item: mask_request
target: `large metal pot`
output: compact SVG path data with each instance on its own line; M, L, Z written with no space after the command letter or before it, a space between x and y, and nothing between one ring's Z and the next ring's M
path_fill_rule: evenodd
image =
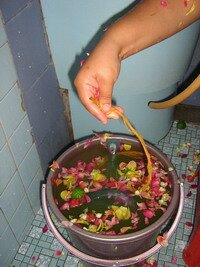
M180 209L180 194L180 184L175 170L167 157L160 151L149 143L146 144L149 153L155 156L162 164L165 170L169 171L169 175L172 179L172 184L171 201L166 211L157 221L143 229L134 233L115 236L100 235L95 233L91 233L80 228L74 225L65 218L54 202L54 198L52 192L52 184L50 180L55 173L50 172L47 178L47 183L45 192L46 196L43 195L43 203L45 200L45 205L43 205L45 211L47 210L45 197L51 209L63 226L67 229L72 245L75 249L75 251L81 252L77 256L81 258L82 254L88 255L90 263L95 257L98 260L93 262L97 263L99 259L103 259L106 261L120 262L130 258L144 253L152 248L156 243L156 238L162 229L177 212L179 206L179 218L175 220L179 220L182 207ZM64 166L69 165L69 162L73 162L73 159L77 159L83 157L88 153L94 152L98 155L97 147L99 147L100 138L95 138L90 146L90 149L83 149L87 142L86 140L80 142L68 149L56 160L60 166ZM141 151L142 149L141 145L137 139L131 137L120 135L109 137L109 141L117 141L132 145L135 150Z

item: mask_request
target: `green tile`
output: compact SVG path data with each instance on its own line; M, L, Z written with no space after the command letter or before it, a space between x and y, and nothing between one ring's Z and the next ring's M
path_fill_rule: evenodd
M54 254L54 252L52 250L44 248L43 247L41 253L48 256L53 256Z
M14 259L12 263L13 267L20 267L21 265L21 261L19 261L15 259Z
M60 260L58 260L57 265L56 267L63 267L65 263L64 261Z
M33 239L33 238L29 236L26 238L26 242L31 244Z
M37 245L39 241L38 240L33 238L32 243L33 245Z
M42 241L46 241L47 240L47 236L44 234L43 234L40 239Z
M50 263L49 266L50 267L54 267L57 266L55 267L59 266L57 264L58 260L54 258L53 258Z
M35 252L36 252L40 253L42 249L42 248L38 246L35 248Z
M31 244L28 249L26 255L31 257L33 254L36 247L35 245Z
M22 261L24 259L24 255L21 254L17 254L15 257L16 260Z
M41 246L43 248L50 248L50 244L46 242L40 240L38 243L38 246Z
M31 258L27 256L26 256L23 261L25 263L29 263Z
M39 227L40 225L40 221L34 220L32 224L32 225L37 226Z
M49 236L48 236L46 241L49 243L53 243L52 242L54 238Z

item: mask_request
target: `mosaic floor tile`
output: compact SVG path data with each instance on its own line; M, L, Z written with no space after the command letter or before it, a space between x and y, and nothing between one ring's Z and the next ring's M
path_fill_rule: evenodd
M152 256L158 263L158 267L184 267L186 266L182 258L182 251L187 243L192 230L192 228L188 222L192 224L195 210L196 191L186 179L184 179L184 176L189 174L188 166L194 171L199 163L195 162L194 151L200 150L200 125L188 124L186 130L178 130L176 127L176 123L175 121L168 135L164 139L160 141L157 147L163 151L171 160L179 176L180 180L184 186L184 192L185 196L183 213L177 229L170 239L168 246L163 248ZM42 267L88 267L95 266L78 259L70 253L58 242L50 231L51 230L43 231L46 224L42 209L40 209L37 214L27 235L21 245L10 266L15 267L35 266ZM67 234L65 230L61 228L54 215L52 215L52 219L62 235L67 239ZM195 180L192 184L196 184Z

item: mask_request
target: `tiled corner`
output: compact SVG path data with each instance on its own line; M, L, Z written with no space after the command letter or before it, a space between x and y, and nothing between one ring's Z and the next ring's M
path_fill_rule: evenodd
M164 139L160 141L157 147L165 153L167 157L173 161L174 166L178 173L180 180L183 183L185 196L183 213L177 229L169 240L168 246L162 248L151 257L158 262L158 267L186 267L186 266L182 258L182 252L188 241L192 230L192 228L188 222L192 223L194 218L196 195L196 189L192 187L188 181L182 178L182 174L188 174L188 170L187 167L192 163L194 171L198 164L194 159L194 151L199 149L200 130L200 126L192 124L187 124L186 130L181 131L176 128L176 122L174 122L173 126L168 134ZM21 245L21 246L12 263L16 267L26 266L53 267L98 267L96 266L85 262L68 252L55 238L51 232L46 226L46 221L41 208L34 219L30 230L27 234ZM61 234L67 239L68 235L66 230L62 228L60 224L56 219L54 215L52 215L52 220ZM187 157L186 158L179 156L179 153L186 153ZM187 143L191 143L191 147L187 148ZM195 185L196 181L191 184Z
M14 162L13 158L9 149L8 145L6 144L0 151L0 161L1 165L0 172L0 195L2 194L12 177L16 170L16 166Z
M66 125L63 122L63 115L61 114L57 121L54 122L54 126L51 131L52 132L47 133L45 137L39 145L37 145L37 149L41 159L42 165L43 170L48 170L48 168L51 162L55 159L56 155L55 156L55 151L60 152L66 146L68 138L66 129ZM62 132L66 134L60 135L60 134Z
M31 134L31 128L27 115L23 118L23 120L22 121L15 130L11 137L10 138L9 142L11 150L13 154L17 166L19 166L25 156L28 152L33 142L33 138Z
M26 196L24 196L24 197L17 209L16 209L15 213L10 221L10 225L14 234L16 238L19 242L23 240L20 240L21 236L23 236L24 230L29 222L33 220L34 216L34 214L29 202ZM30 227L30 224L29 225Z
M7 262L10 262L13 258L16 253L18 248L19 248L19 244L16 239L9 225L7 225L7 227L4 232L0 238L0 266L3 266L1 267L7 266Z
M10 221L12 217L17 209L19 205L22 200L23 196L25 195L25 191L19 175L18 171L16 171L11 180L7 186L6 190L4 191L0 197L0 206L3 211L7 221Z
M6 95L16 82L17 80L16 72L14 66L12 57L8 43L5 43L0 49L0 56L1 60L0 69L1 90L0 91L0 102L5 95Z
M34 85L31 89L25 92L24 97L29 115L30 121L34 131L37 144L40 144L48 133L47 131L54 131L54 125L59 118L63 115L63 109L64 109L62 100L60 96L59 89L57 82L55 79L56 75L53 65L50 65L43 74ZM55 105L56 102L56 107Z
M0 238L7 227L7 222L5 217L1 208L0 209Z
M42 16L41 9L39 1L29 1L29 4L24 7L18 14L6 23L5 27L11 48L13 52L13 56L21 87L22 91L24 91L31 87L41 74L49 63L50 59L46 45L45 35L42 24ZM7 10L9 6L5 4Z
M55 78L56 76L55 71L53 65L50 65L45 71L38 81L34 85L31 89L25 92L24 97L29 115L30 122L33 129L38 151L40 158L43 170L46 171L49 163L61 149L67 145L69 141L68 131L63 113L64 108L62 100L60 96L59 90L57 82Z
M39 168L29 187L28 188L27 192L27 196L30 201L33 211L34 211L36 215L41 206L41 183L44 182L44 176L41 168Z
M0 19L0 47L6 43L7 39L3 24L1 18Z
M22 102L20 95L20 90L18 87L17 83L16 83L6 96L3 99L0 103L0 120L3 126L6 135L8 139L20 123L25 115L25 113L23 110L21 106L21 102Z
M18 168L21 178L26 190L27 190L29 186L33 180L40 166L40 163L37 151L35 145L36 144L33 144Z
M6 139L2 126L1 122L0 125L0 150L1 150L3 146L4 146L6 142Z

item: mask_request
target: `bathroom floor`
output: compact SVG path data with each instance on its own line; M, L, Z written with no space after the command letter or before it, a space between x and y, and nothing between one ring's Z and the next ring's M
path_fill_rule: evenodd
M187 177L193 173L197 168L198 162L196 155L200 149L200 125L196 124L188 123L186 129L181 130L176 128L177 122L175 121L170 131L166 137L160 141L157 147L161 149L171 160L184 186L184 191L185 197L184 204L184 208L181 220L176 231L170 239L167 247L163 247L161 250L151 257L150 262L154 260L158 262L158 267L181 267L186 266L182 258L182 252L188 240L192 230L192 224L195 210L196 192L196 180L192 183L187 180ZM37 266L42 267L86 267L93 266L80 260L67 251L55 238L48 228L43 213L41 208L33 221L30 229L23 241L10 266L15 267ZM58 223L54 217L53 220L57 225L60 232L65 236L66 232Z

